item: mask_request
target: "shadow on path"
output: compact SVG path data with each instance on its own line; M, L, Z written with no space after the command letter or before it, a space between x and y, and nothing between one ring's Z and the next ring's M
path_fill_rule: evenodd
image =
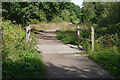
M36 37L36 38L46 40L57 40L55 31L43 31L45 32L41 32L41 34L37 34Z
M106 79L110 78L108 79L113 80L115 79L109 77L109 75L106 75L104 71L103 72L101 71L102 72L95 70L97 69L96 66L92 65L91 68L86 68L88 67L84 68L86 67L79 69L81 68L79 68L75 66L63 66L65 65L59 66L55 66L54 64L50 63L46 63L47 65L46 64L47 68L47 76L48 74L47 78L108 78Z

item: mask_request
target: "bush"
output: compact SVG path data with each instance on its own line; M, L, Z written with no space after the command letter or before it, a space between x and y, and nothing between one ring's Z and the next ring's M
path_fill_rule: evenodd
M40 21L36 19L31 19L30 22L31 24L35 24L40 23Z
M6 22L2 22L3 30L3 34L2 38L3 44L2 43L3 49L3 55L2 53L3 61L2 65L3 69L3 78L31 78L29 77L34 78L43 78L45 75L44 69L44 65L42 60L38 51L34 49L35 43L34 39L29 43L29 45L26 44L25 35L25 31L20 27L22 26L17 26L10 23L10 21L4 21ZM33 38L35 37L31 37Z
M63 10L61 13L61 14L60 18L61 16L63 20L67 22L71 22L70 18L70 14L67 10Z
M57 23L58 22L62 22L63 21L62 18L61 18L58 16L56 17L52 20L52 22Z
M74 25L75 24L79 23L79 20L76 15L74 11L71 11L71 15L70 19L71 17L71 21Z
M77 41L77 39L74 31L58 31L57 34L57 38L63 42L65 44L78 44ZM64 35L63 36L63 34L64 34Z
M89 45L91 44L87 44L87 48L88 50L87 54L88 52L89 53L88 57L92 59L102 66L104 69L108 70L111 75L115 77L115 78L120 78L119 75L120 77L120 73L119 70L120 72L119 66L120 68L119 60L120 62L120 55L119 51L120 47L119 46L120 42L119 41L118 34L114 35L109 35L105 36L107 35L98 38L98 39L95 40L94 49L95 47L94 51L91 51L91 46L88 46Z

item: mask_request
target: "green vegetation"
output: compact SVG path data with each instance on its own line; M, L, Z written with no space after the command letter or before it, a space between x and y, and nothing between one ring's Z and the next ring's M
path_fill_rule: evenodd
M44 31L48 29L54 28L58 27L56 28L69 26L74 25L72 23L68 22L61 22L57 23L49 22L51 23L41 22L41 23L35 24L31 24L32 31L34 32L34 29L36 31L37 29L38 33L40 31Z
M72 29L72 27L70 27L64 30L65 29L62 29L57 31L57 35L58 39L62 41L62 42L68 44L66 43L78 44L82 46L86 51L87 57L91 58L92 59L97 63L102 66L102 67L108 71L109 71L110 74L117 79L120 79L120 36L120 19L118 19L118 14L120 14L118 10L119 6L120 7L119 3L83 3L84 6L81 10L82 13L81 18L81 24L79 24L79 25L81 29L85 29L90 30L90 28L92 25L95 29L95 42L94 47L95 47L94 51L91 51L91 42L80 40L80 43L77 42L76 29ZM88 32L80 31L81 37L85 38L90 41L90 33Z
M77 39L77 33L76 35L77 32L75 30L75 26L74 28L72 24L71 26L66 27L61 29L57 31L57 38L63 42L65 44L78 44Z
M58 39L62 41L63 43L68 44L66 43L77 44L82 45L88 55L88 57L92 59L102 66L104 69L108 70L110 74L116 78L120 78L120 48L120 17L119 19L120 10L119 12L120 3L116 3L116 2L112 3L104 2L91 2L87 3L87 2L83 4L83 8L80 9L80 7L75 5L75 4L68 2L38 2L25 2L21 3L17 2L4 2L3 1L2 6L3 12L2 10L4 20L9 20L13 23L11 24L11 23L7 21L3 22L3 52L3 77L5 78L18 77L44 77L44 65L41 59L41 57L37 57L35 56L40 55L34 48L35 43L32 42L36 42L33 39L29 45L25 44L25 33L22 29L21 27L23 27L27 25L27 24L31 24L32 29L41 30L45 30L51 28L53 28L59 25L59 27L65 27L58 31L57 30L57 35ZM95 47L94 51L91 51L91 42L82 41L82 39L78 44L77 39L76 30L73 24L81 25L80 26L80 28L89 30L92 25L95 29ZM80 31L81 37L86 38L90 41L90 33ZM17 25L21 24L23 26L17 26L13 25L13 24L17 24Z
M37 51L34 47L36 43L35 39L32 35L32 41L28 44L30 45L26 44L25 36L25 32L21 27L21 26L14 25L9 21L4 21L2 22L3 30L3 37L2 35L3 48L2 53L3 61L2 65L3 69L2 68L3 74L3 79L6 78L44 78L45 76L45 67L43 62L41 58L40 51Z
M35 24L39 22L39 21L42 22L52 22L50 21L54 22L58 22L62 21L67 22L73 22L78 21L79 23L80 14L79 15L80 11L80 7L74 4L75 3L65 2L67 3L63 2L21 2L23 3L15 2L4 2L3 1L2 6L3 12L2 10L3 15L2 15L5 20L11 20L13 23L22 24L22 27L26 25L31 23L35 23ZM9 7L11 8L8 8Z
M118 37L118 34L114 35L112 35L100 37L99 38L95 40L95 48L94 52L90 51L91 49L91 47L89 46L88 47L87 49L89 50L88 53L89 53L88 57L92 59L98 63L102 66L103 66L103 68L109 71L111 75L117 78L120 78L120 67L119 69L120 65L119 63L120 59L120 51L119 53L120 45L120 41ZM87 45L91 45L89 44Z

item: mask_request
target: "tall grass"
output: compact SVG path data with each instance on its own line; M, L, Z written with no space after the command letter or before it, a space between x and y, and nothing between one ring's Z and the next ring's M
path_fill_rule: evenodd
M89 55L88 53L88 57L92 59L97 63L101 65L104 69L108 70L110 74L116 78L120 78L120 50L119 52L120 46L120 40L119 42L118 34L114 35L109 35L100 37L95 40L95 47L94 51L91 51L91 46L89 46L87 47ZM89 43L88 45L90 45Z
M4 21L2 22L3 30L3 34L2 39L3 45L2 43L3 48L2 52L3 64L2 62L3 68L3 79L6 78L41 78L45 77L45 73L44 64L41 58L40 52L34 49L34 48L35 43L36 45L34 37L32 35L32 40L29 44L28 46L26 43L25 36L25 32L21 27L20 25L18 26L11 24L11 22L9 21Z
M57 34L57 38L63 42L65 44L78 44L77 39L77 35L75 29L76 28L72 26L70 27L69 25L68 27L62 28L59 30L58 30L56 34Z

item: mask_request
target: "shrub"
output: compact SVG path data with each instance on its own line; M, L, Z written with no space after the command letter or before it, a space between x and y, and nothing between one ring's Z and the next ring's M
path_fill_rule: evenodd
M64 28L60 28L62 29L58 30L56 34L57 34L57 38L63 42L65 44L78 44L77 39L76 31L74 26L72 25L71 27L70 25Z
M40 21L36 19L31 19L30 22L31 24L35 24L40 23Z
M69 11L65 10L64 9L61 13L61 16L63 20L67 22L71 22L70 18L70 14Z
M76 15L74 11L71 12L71 16L70 19L71 17L71 22L74 24L78 24L79 22L79 20Z
M20 25L18 26L11 24L10 21L4 21L6 22L2 22L3 30L3 34L2 38L3 44L2 43L3 49L3 55L2 53L3 61L3 65L2 63L3 71L2 69L3 73L3 78L31 78L29 77L36 78L43 78L45 76L44 69L44 65L42 60L38 51L34 49L35 44L34 37L32 37L33 39L29 44L28 46L26 43L25 36L25 32L21 27Z
M62 22L63 21L62 18L61 18L58 16L56 17L52 20L52 22L57 23L58 22Z
M89 53L88 57L92 59L102 66L104 69L108 70L110 74L116 78L120 78L119 75L120 77L120 71L119 73L120 69L119 70L120 64L119 65L120 58L119 47L118 45L120 44L118 36L118 34L114 35L112 35L106 36L107 35L98 38L98 39L95 40L94 49L95 47L94 51L91 51L91 47L89 46L87 46L88 52Z

